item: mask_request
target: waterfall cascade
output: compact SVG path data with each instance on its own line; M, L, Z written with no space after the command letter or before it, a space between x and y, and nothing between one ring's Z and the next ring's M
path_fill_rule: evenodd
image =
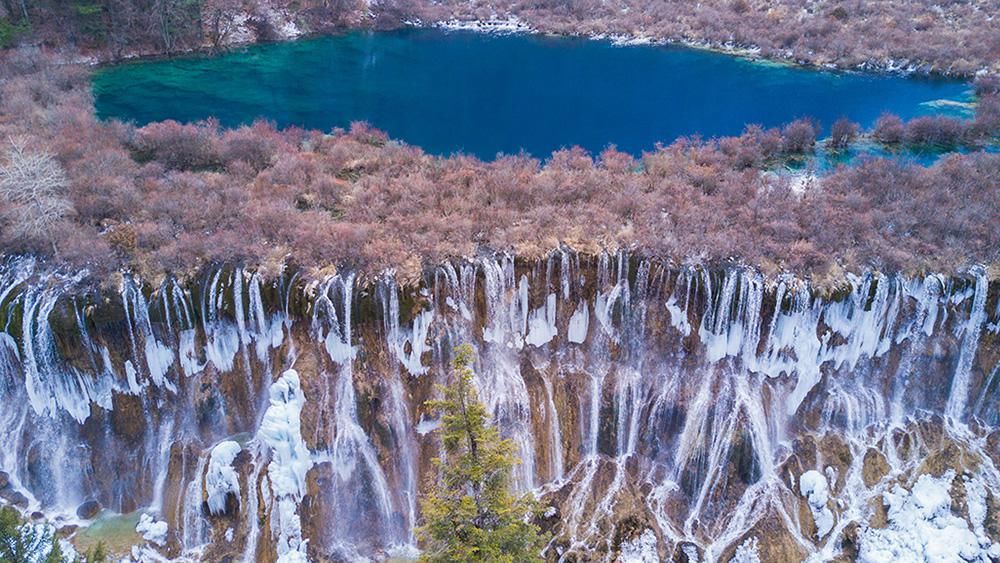
M216 268L190 284L169 278L155 289L128 275L115 296L88 287L83 276L46 271L30 259L8 259L0 268L0 463L5 501L71 525L138 511L166 524L166 539L137 549L180 560L298 560L403 557L415 555L420 493L439 452L435 416L423 406L445 380L453 346L468 341L477 349L476 385L504 435L514 441L520 455L514 486L537 494L549 508L540 524L553 533L544 555L551 560L826 560L836 558L990 561L1000 558L1000 377L1000 286L980 267L956 276L847 275L840 287L825 293L790 275L771 280L748 267L672 267L622 254L590 257L559 249L546 259L524 261L501 255L447 263L428 271L419 285L401 287L390 273L371 279L344 272L313 283L288 272L272 280L242 268ZM77 513L84 501L98 501L103 515Z

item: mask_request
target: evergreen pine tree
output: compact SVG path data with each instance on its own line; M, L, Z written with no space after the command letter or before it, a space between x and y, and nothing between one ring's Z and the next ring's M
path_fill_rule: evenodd
M476 561L511 562L538 561L546 540L530 519L538 514L540 506L529 493L519 497L510 492L511 470L518 461L513 442L501 438L496 427L491 424L485 405L479 401L472 381L474 352L470 345L456 347L451 384L441 388L443 399L428 402L428 406L442 415L441 429L445 456L434 461L440 470L440 478L430 489L420 503L425 524L418 529L418 536L424 543L423 561L471 562Z
M23 522L16 509L9 507L1 507L0 512L0 563L20 563L40 561L47 563L61 563L63 558L61 550L53 539L53 535L47 526Z

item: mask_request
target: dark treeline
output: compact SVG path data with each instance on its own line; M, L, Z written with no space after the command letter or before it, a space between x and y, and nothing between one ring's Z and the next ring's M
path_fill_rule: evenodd
M761 56L843 68L870 66L969 75L983 69L1000 74L1000 21L995 0L950 1L931 3L920 0L839 0L819 3L806 0L614 0L502 0L486 3L463 0L245 0L0 0L0 46L28 43L77 48L107 58L221 46L233 42L272 40L302 32L313 33L353 27L394 28L413 21L432 22L454 19L465 20L515 16L539 31L583 35L614 35L699 43L728 48L758 48Z
M279 132L265 122L227 131L212 123L186 125L166 121L141 128L95 119L86 71L75 65L47 65L37 53L19 51L6 59L0 77L0 248L6 253L35 253L74 268L87 267L97 278L126 267L151 278L170 272L183 274L211 262L237 261L270 269L288 261L313 270L346 263L372 271L390 266L414 275L423 265L488 248L538 256L563 243L582 251L630 247L658 257L707 261L738 259L773 273L783 269L820 278L843 269L949 269L996 261L1000 246L1000 153L953 154L929 169L890 159L872 159L807 182L765 171L788 156L816 150L816 124L801 120L776 131L750 126L742 136L708 141L681 140L636 158L610 148L595 157L577 149L556 152L546 161L510 155L487 163L468 156L432 157L361 125L330 134L292 129ZM927 142L999 135L994 102L974 121L883 119L872 134L888 143ZM851 143L858 127L841 121L828 143ZM995 88L993 83L982 85L984 98Z

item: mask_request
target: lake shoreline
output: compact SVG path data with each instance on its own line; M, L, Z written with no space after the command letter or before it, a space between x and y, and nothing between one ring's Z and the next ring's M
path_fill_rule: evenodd
M490 35L528 34L543 37L584 39L594 41L606 41L617 46L651 46L680 47L722 54L750 61L818 71L904 76L915 76L937 79L972 81L978 77L992 74L985 68L974 73L946 72L926 68L926 63L890 60L872 60L860 66L846 66L833 63L822 64L790 57L775 57L763 56L759 47L751 44L737 45L726 42L701 41L684 38L668 38L651 36L640 32L625 34L563 33L533 27L514 17L504 20L443 20L426 23L419 21L406 21L397 27L380 29L366 26L359 26L313 31L297 30L293 33L270 39L249 38L225 43L218 46L206 45L169 52L157 51L129 51L118 57L94 52L65 61L95 68L132 63L198 56L214 56L258 45L275 44L339 36L355 32L385 33L409 29L438 29L446 31L460 31Z

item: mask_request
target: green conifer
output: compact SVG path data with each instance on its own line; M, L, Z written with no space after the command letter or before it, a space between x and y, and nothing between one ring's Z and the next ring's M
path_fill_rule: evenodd
M511 470L518 461L513 442L501 438L497 428L490 423L490 417L484 404L479 401L472 381L474 350L466 344L455 349L451 384L441 388L443 399L428 402L428 406L442 415L441 427L444 457L433 461L440 470L440 476L422 500L421 506L424 523L417 532L424 545L423 561L471 562L475 561L520 562L540 560L545 539L531 519L538 514L541 507L530 494L516 496L510 492Z

